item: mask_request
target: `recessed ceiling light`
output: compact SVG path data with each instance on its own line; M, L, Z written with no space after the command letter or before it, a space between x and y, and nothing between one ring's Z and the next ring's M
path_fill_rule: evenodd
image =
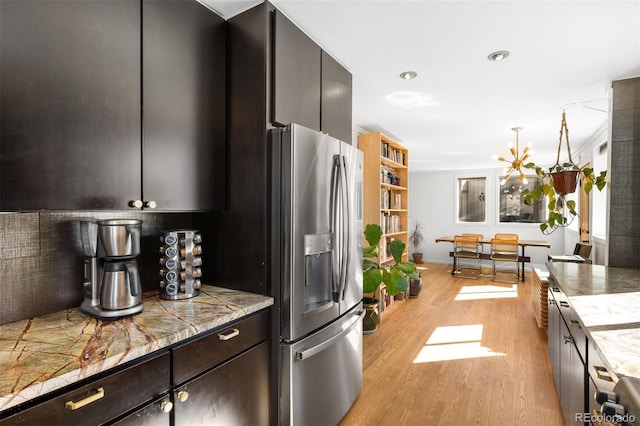
M508 51L497 51L488 55L487 59L491 61L495 61L498 62L503 60L507 58L510 54Z
M405 71L400 74L400 78L404 79L405 80L409 80L413 79L417 77L417 73L413 71Z

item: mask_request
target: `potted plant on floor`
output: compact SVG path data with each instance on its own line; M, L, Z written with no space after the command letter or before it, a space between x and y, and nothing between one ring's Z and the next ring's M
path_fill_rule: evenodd
M376 332L379 321L379 301L373 296L381 283L385 283L387 292L390 296L394 296L401 292L406 292L408 287L408 278L418 279L419 277L415 264L411 262L402 262L402 255L406 244L400 240L392 240L389 246L393 260L383 265L378 264L379 244L383 232L378 224L368 224L364 232L366 240L369 246L363 249L363 290L364 296L363 301L366 311L363 323L363 332L367 334Z
M532 205L534 201L540 201L546 197L548 201L548 215L545 222L540 225L541 231L545 234L550 234L559 227L564 227L570 224L577 215L576 208L576 201L565 198L567 194L573 193L576 189L578 181L582 181L584 191L588 195L595 186L600 192L606 185L606 170L596 174L593 168L577 166L572 160L565 112L563 112L556 163L547 170L531 162L522 167L534 170L542 183L531 190L526 189L522 191L525 204ZM563 136L567 139L568 161L560 164L559 160Z
M409 235L409 241L413 249L413 259L414 263L419 264L423 263L422 259L423 253L418 251L421 244L425 242L424 227L422 223L418 220L414 220L414 226L412 230Z

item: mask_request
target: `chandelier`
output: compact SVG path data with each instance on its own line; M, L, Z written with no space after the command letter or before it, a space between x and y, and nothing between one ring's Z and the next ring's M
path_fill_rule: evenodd
M530 144L528 144L520 154L519 148L519 133L522 129L522 127L515 127L510 130L516 131L516 143L515 147L510 142L509 149L514 159L505 159L502 155L497 158L498 161L504 161L510 165L504 170L505 176L499 184L504 185L509 179L514 172L517 172L522 183L527 185L528 181L522 169L525 164L525 160L528 159L532 151L530 151Z

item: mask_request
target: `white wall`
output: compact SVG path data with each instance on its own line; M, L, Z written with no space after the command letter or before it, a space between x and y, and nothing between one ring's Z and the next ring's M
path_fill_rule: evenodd
M502 172L501 168L468 171L449 171L409 173L409 215L411 219L418 220L425 225L426 241L421 248L426 262L447 263L451 261L449 254L452 248L450 243L435 243L436 237L459 234L464 232L481 233L487 238L499 232L517 233L523 239L549 241L551 249L532 247L526 249L526 255L531 257L532 264L541 264L547 261L547 254L570 254L579 240L578 225L580 219L576 218L572 226L559 229L549 235L544 235L540 230L538 224L525 224L499 223L497 194L499 190L499 177ZM482 177L487 178L487 221L483 224L456 224L457 211L456 192L458 177ZM603 143L607 141L609 129L606 123L594 134L584 146L572 153L573 160L581 166L587 163L593 163L594 151ZM590 239L593 247L591 258L598 264L604 264L606 245L606 240L600 237ZM591 195L592 211L594 202L600 203L607 202L595 188ZM602 171L600 167L596 167L596 172Z
M460 234L465 232L476 233L482 233L486 237L490 237L497 233L517 233L521 239L534 240L547 240L551 245L551 249L532 247L527 248L525 254L531 257L532 263L539 264L546 262L548 254L565 254L564 243L564 234L561 229L548 236L542 234L538 224L525 224L499 223L497 194L499 189L499 176L502 172L502 168L481 170L410 173L409 180L409 217L425 224L426 242L421 248L426 262L441 263L451 263L449 253L453 247L448 243L435 243L436 237ZM487 220L485 224L456 224L456 198L457 178L462 177L483 177L487 177L487 192L486 196L487 210Z

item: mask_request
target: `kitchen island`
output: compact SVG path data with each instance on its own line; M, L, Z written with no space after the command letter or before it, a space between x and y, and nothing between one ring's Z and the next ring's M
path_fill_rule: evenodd
M567 297L569 304L577 315L585 330L603 356L604 360L617 376L627 376L640 378L640 270L620 268L611 268L599 265L592 265L573 263L549 263L546 267Z
M144 311L137 315L113 321L102 321L89 316L78 309L72 309L43 316L0 325L0 412L74 383L157 351L267 308L273 304L273 298L239 291L204 285L199 296L191 299L175 301L159 299L157 290L143 295Z
M625 417L629 424L638 425L633 421L640 416L640 399L637 394L640 389L640 313L637 308L640 301L640 270L608 267L588 264L547 262L549 277L548 300L549 307L548 324L548 348L555 385L566 424L592 424L594 419L611 421L614 413Z

